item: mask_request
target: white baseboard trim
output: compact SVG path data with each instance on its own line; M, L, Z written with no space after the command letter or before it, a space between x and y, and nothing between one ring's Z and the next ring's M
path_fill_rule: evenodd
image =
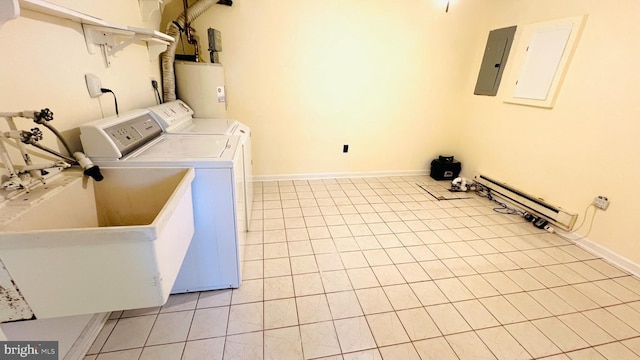
M601 257L616 266L636 276L640 276L640 264L633 261L600 244L587 238L583 237L578 234L561 235L582 248L596 255Z
M289 174L273 175L261 175L253 176L253 181L257 182L274 181L297 180L315 180L341 178L356 178L379 177L406 176L419 176L428 175L428 170L405 170L403 171L383 171L361 172L348 172L326 173Z
M81 333L64 358L64 360L81 360L83 359L107 321L111 313L107 312L105 313L98 313L93 315Z

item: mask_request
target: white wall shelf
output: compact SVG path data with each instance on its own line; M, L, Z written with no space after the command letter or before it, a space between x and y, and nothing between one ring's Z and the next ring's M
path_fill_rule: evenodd
M174 38L158 31L128 26L121 27L103 26L99 26L87 24L83 24L85 38L88 50L90 54L94 54L99 51L103 56L106 67L110 66L111 58L118 52L133 43L140 41L146 42L149 53L149 57L150 61L158 58L159 54L164 52L169 44L174 41Z
M158 31L130 26L111 23L99 18L70 9L41 0L19 0L19 10L26 10L76 22L82 24L88 50L91 55L100 52L104 58L105 66L109 66L111 61L111 57L130 44L141 41L146 42L148 47L150 60L156 59L160 53L166 50L168 44L176 40L174 38ZM160 4L159 0L154 1Z
M60 18L69 20L83 24L87 24L104 26L121 27L117 25L111 24L99 18L70 9L54 4L41 0L19 0L20 9L27 10Z

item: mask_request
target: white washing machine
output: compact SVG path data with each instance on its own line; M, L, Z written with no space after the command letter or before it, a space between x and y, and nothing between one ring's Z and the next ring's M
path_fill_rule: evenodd
M80 130L84 151L97 165L116 167L194 167L196 175L192 184L195 233L171 293L177 293L240 287L241 282L241 252L246 232L238 230L245 227L243 215L238 210L244 203L243 184L243 160L239 137L226 135L199 135L164 134L161 127L149 110L136 110L123 115L104 118L81 125Z
M156 117L166 133L187 134L218 134L235 135L240 136L244 163L243 174L244 172L245 223L248 228L240 230L248 230L252 209L253 195L252 172L252 159L251 132L249 127L235 120L227 119L193 118L194 111L184 102L180 100L173 101L154 106L149 108Z

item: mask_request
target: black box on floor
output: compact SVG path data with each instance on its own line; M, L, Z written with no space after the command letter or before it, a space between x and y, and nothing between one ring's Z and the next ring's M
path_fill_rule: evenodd
M435 159L431 162L430 175L434 180L452 180L459 176L461 169L461 164L458 160L446 161L442 161L439 159Z

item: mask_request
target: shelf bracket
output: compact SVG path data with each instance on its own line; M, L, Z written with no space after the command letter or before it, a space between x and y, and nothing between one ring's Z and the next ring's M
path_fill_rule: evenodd
M154 39L147 42L147 46L149 55L149 60L152 61L156 59L160 56L160 54L166 51L169 44L169 42Z
M150 61L158 58L159 54L165 51L168 45L173 38L157 32L149 31L141 32L145 29L127 27L121 28L105 27L89 25L83 25L87 48L90 54L94 54L100 51L103 57L106 68L110 66L111 58L115 56L120 51L132 44L138 42L147 42ZM119 38L125 38L121 41Z
M115 57L116 53L133 43L144 40L143 36L137 35L133 35L132 37L117 44L111 47L109 51L109 55Z
M141 14L143 21L148 21L155 12L161 12L161 6L164 0L139 0L139 3Z
M116 46L116 41L113 29L83 24L83 28L84 32L87 49L90 54L95 54L99 52L102 54L105 65L107 67L111 66L110 58L115 53L111 50ZM122 49L123 47L118 48Z
M0 28L6 22L12 19L17 18L20 14L20 8L17 0L9 0L0 2Z

